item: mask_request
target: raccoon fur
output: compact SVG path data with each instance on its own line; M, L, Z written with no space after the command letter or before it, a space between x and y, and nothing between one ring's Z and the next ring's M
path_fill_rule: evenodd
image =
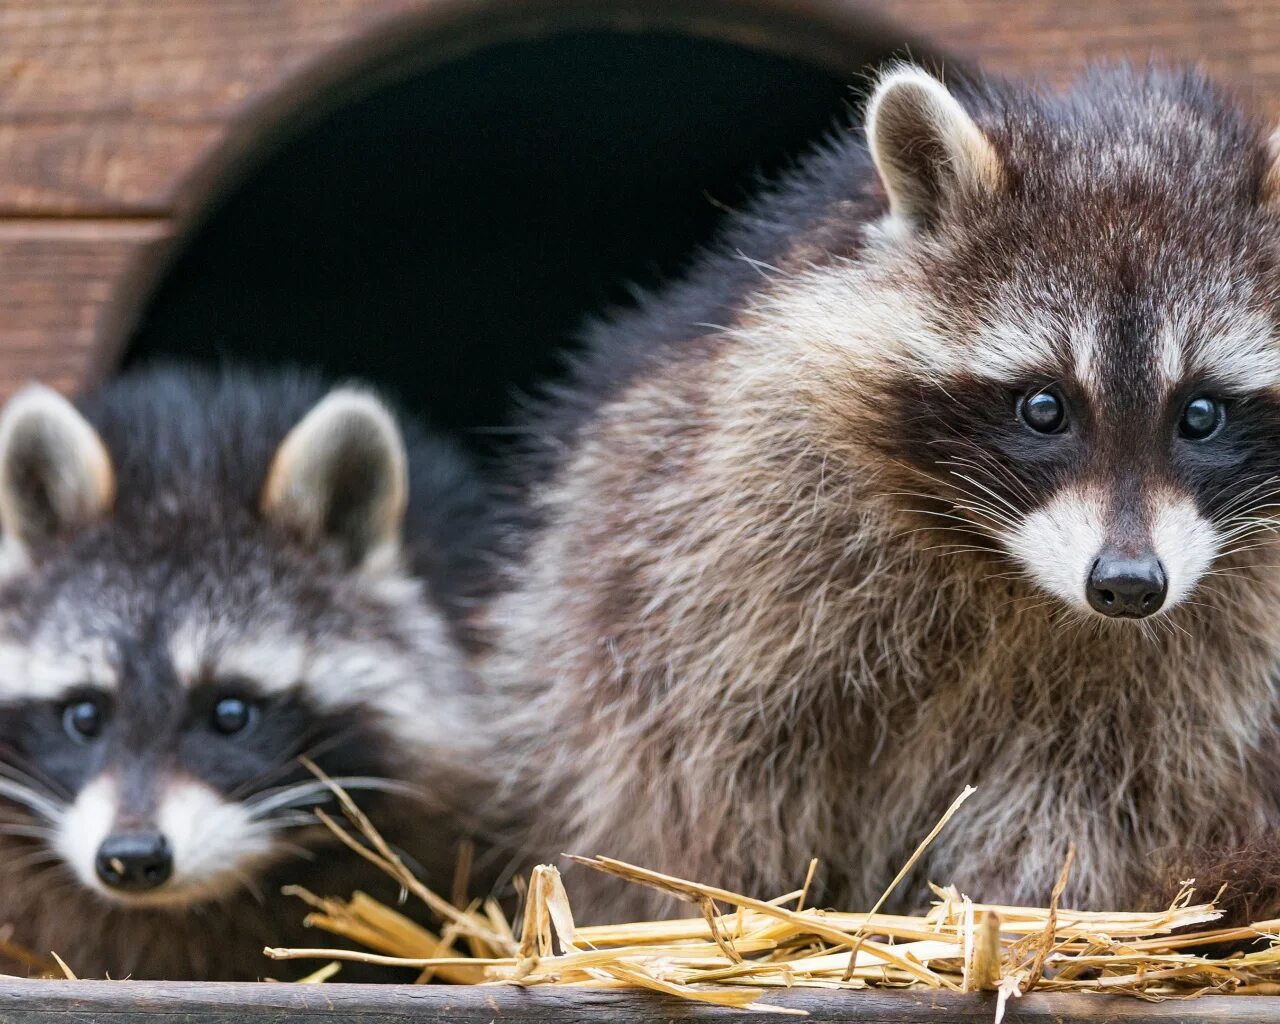
M306 376L151 370L106 385L76 405L37 385L14 396L0 415L0 917L17 944L41 955L54 951L81 977L204 979L290 977L293 965L264 959L264 945L316 944L300 927L306 907L280 890L288 882L331 896L367 887L393 903L398 889L360 858L336 845L311 811L329 795L303 758L344 784L392 842L436 884L449 885L459 842L483 787L476 773L475 687L467 656L481 641L472 621L486 584L487 498L458 453L397 418L369 390L347 386L331 390Z
M1062 95L988 81L951 89L919 68L899 65L878 79L861 133L841 134L734 219L721 242L676 283L590 329L574 379L529 426L537 440L528 549L492 614L500 638L489 666L512 710L509 787L536 796L544 828L529 841L536 853L605 854L767 898L796 888L812 856L823 863L821 900L850 910L870 905L964 785L978 789L890 903L922 904L926 877L990 902L1044 901L1073 845L1077 854L1066 897L1075 907L1123 907L1173 896L1150 885L1206 851L1243 850L1280 824L1276 667L1280 644L1280 570L1273 541L1280 495L1280 173L1275 142L1229 97L1191 71L1098 69ZM584 917L653 912L658 898L579 872L569 882Z

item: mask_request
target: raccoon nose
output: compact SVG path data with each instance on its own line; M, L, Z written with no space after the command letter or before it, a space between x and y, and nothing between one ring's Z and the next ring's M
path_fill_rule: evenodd
M1115 618L1141 618L1157 612L1166 600L1167 582L1162 565L1153 553L1130 557L1109 549L1103 551L1092 567L1086 588L1088 602L1093 609L1104 615Z
M125 891L143 891L156 888L168 880L172 872L172 855L167 839L160 832L126 833L109 836L100 846L96 859L96 871L100 880L109 887Z

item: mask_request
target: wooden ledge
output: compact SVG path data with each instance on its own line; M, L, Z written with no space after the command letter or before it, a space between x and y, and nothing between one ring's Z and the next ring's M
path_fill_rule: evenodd
M787 1019L808 1020L816 1024L991 1024L996 1003L993 996L921 991L777 991L767 1002L809 1012L806 1018L697 1005L647 993L577 989L323 984L104 982L0 981L0 1021L16 1024L163 1021L167 1024L224 1024L260 1021L276 1024L398 1024L413 1019L451 1024L605 1024L638 1021L738 1021L744 1024L774 1024ZM1280 997L1216 996L1151 1003L1130 998L1079 994L1041 994L1010 1001L1005 1021L1049 1024L1204 1021L1269 1024L1280 1019Z

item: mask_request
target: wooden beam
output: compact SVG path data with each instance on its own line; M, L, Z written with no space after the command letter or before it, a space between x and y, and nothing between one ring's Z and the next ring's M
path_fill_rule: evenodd
M1280 5L1266 0L910 0L328 0L168 0L160 5L150 0L18 0L0 6L0 82L0 214L94 216L169 212L183 197L183 183L210 153L280 119L285 125L308 113L324 86L348 78L362 80L386 58L444 59L493 41L568 28L613 25L625 30L667 29L737 38L747 44L802 54L853 80L868 31L892 46L932 50L1003 72L1066 80L1092 58L1193 60L1263 96L1280 96Z
M774 1013L731 1010L678 1001L649 993L499 986L463 987L388 985L186 984L179 982L0 982L0 1018L9 1024L68 1024L72 1022L163 1021L167 1024L402 1024L412 1019L454 1024L605 1024L635 1021L735 1021L744 1024L775 1024L783 1018ZM1193 1001L1144 1002L1134 999L1083 994L1030 995L1010 1002L1006 1021L1042 1024L1213 1021L1225 1024L1271 1024L1280 1018L1280 998L1237 996L1202 997ZM994 996L932 992L780 990L766 1001L807 1012L813 1024L988 1024L994 1018Z
M0 392L2 398L33 377L67 390L75 390L81 383L114 298L116 287L148 248L167 237L167 223L146 220L0 221Z

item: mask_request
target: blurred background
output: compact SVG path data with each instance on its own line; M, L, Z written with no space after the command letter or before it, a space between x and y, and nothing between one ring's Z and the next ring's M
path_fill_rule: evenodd
M372 377L404 402L481 450L502 443L514 398L555 373L582 321L675 272L762 176L772 175L827 132L855 130L860 90L879 62L908 55L942 69L968 67L1064 82L1092 58L1197 60L1268 110L1280 89L1280 5L1271 0L1126 0L1081 4L1052 0L186 0L28 0L0 4L0 137L6 173L0 176L0 397L32 377L73 391L126 365L167 357L320 365L332 374Z

